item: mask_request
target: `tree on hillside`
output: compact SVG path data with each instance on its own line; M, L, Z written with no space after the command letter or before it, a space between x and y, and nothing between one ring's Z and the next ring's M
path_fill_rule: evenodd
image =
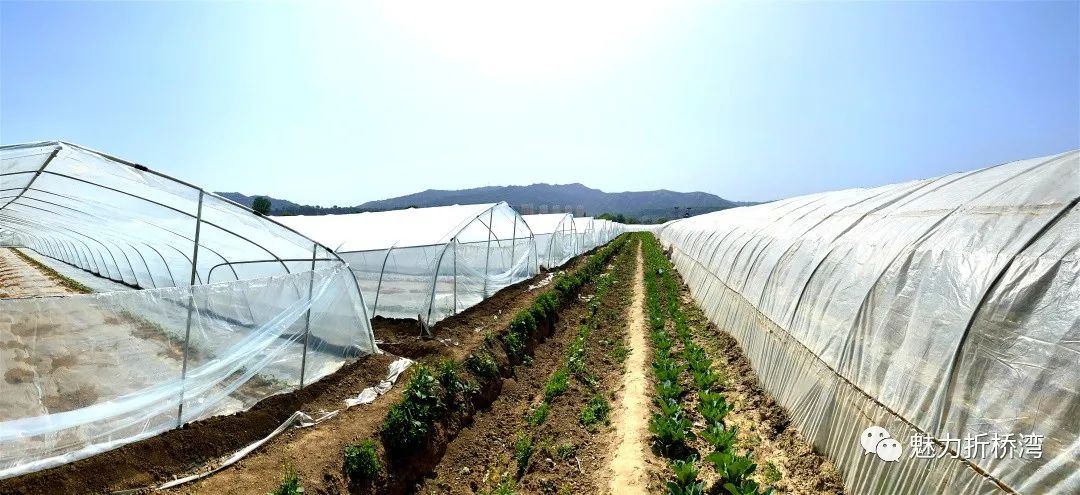
M624 224L635 224L640 223L638 219L621 214L604 213L597 216L598 219L607 220Z
M272 205L270 199L264 196L258 196L253 199L252 205L252 209L256 212L262 215L269 215Z

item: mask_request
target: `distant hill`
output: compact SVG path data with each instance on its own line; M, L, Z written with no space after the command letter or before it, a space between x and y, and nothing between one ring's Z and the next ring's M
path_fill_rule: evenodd
M230 200L248 207L252 206L253 200L262 195L254 195L250 196L237 192L216 192L216 194ZM303 206L287 200L266 196L271 200L272 206L272 212L281 208L295 208Z
M335 214L354 213L372 210L355 206L340 207L340 206L325 207L313 205L303 205L287 200L267 196L271 201L271 215L312 215ZM261 195L247 195L237 192L216 192L215 194L251 208L254 198Z
M593 216L603 213L619 214L644 221L654 221L684 216L688 211L692 215L750 204L745 202L734 202L709 193L699 192L684 193L666 190L609 193L576 183L563 185L537 184L526 186L493 186L459 190L429 190L398 197L368 202L355 206L331 208L296 204L290 201L272 198L272 214L321 214L400 209L412 206L422 207L505 201L523 213L538 213L554 211L564 211ZM254 197L234 192L218 194L249 207Z
M461 190L429 190L394 198L363 203L361 207L377 210L405 208L411 205L422 206L434 206L505 201L516 208L542 212L546 205L548 212L555 206L560 211L574 210L581 207L588 216L606 213L622 214L629 217L654 220L663 217L671 218L675 214L682 215L688 206L694 214L698 209L712 211L743 205L709 193L699 192L684 193L666 190L609 193L577 183L563 185L543 184L524 186L500 186L484 187ZM676 213L676 207L681 209Z

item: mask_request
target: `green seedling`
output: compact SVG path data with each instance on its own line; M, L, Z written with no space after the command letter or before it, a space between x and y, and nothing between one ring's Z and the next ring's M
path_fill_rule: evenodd
M374 440L367 439L355 445L350 445L345 448L345 452L344 469L353 483L365 482L375 479L381 469L379 458Z

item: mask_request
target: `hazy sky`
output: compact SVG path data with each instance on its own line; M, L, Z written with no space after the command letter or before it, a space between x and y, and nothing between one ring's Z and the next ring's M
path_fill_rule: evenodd
M818 191L899 182L1080 148L1080 3L859 3L781 4L578 2L411 3L398 0L354 6L332 3L0 3L0 143L63 139L126 158L215 190L268 194L308 203L345 205L433 188L449 189L488 185L579 182L608 191L655 189L701 190L738 200L765 200Z

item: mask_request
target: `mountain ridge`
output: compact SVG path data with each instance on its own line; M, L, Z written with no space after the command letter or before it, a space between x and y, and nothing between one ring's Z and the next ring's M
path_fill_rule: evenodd
M580 183L560 184L537 183L524 186L487 186L455 190L430 189L391 198L369 201L354 206L332 207L299 204L288 200L270 197L273 215L303 214L307 215L348 213L458 204L506 202L522 213L568 212L591 216L607 213L645 221L651 221L697 214L756 203L731 201L706 192L680 192L664 189L641 191L605 192ZM217 194L249 207L255 197L236 192L222 192Z

